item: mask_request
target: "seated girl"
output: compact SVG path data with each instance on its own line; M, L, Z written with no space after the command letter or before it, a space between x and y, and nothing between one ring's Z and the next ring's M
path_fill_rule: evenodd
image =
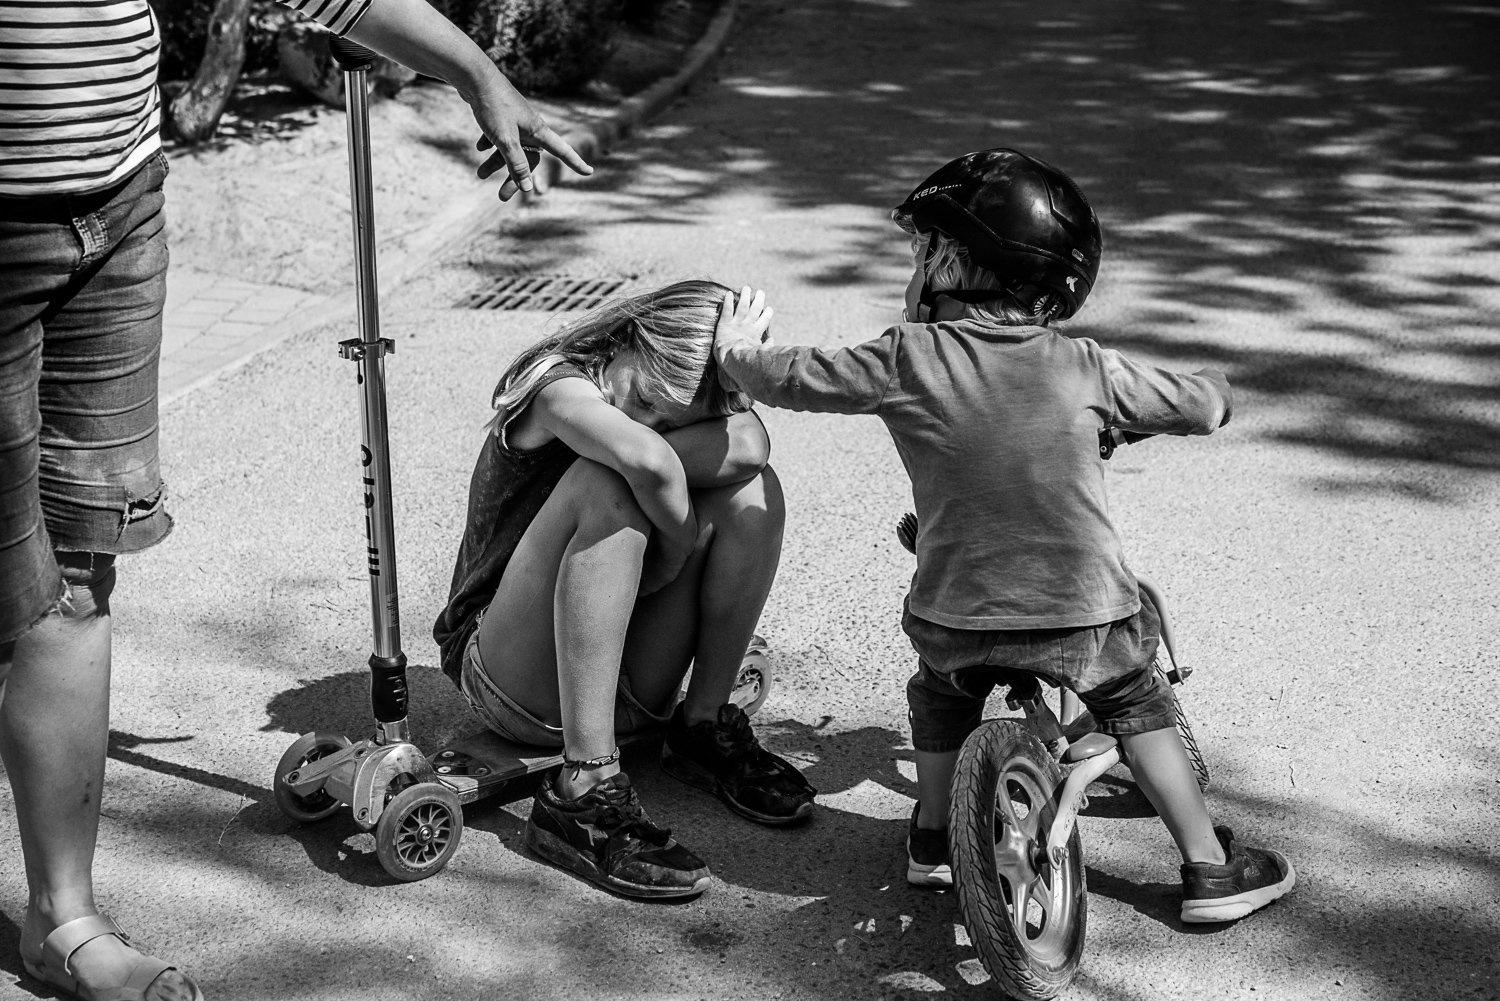
M710 874L703 862L648 818L619 763L617 738L650 727L664 727L663 771L715 794L734 811L765 824L785 824L809 815L815 791L792 765L761 747L729 694L776 574L785 513L780 484L767 462L770 440L746 397L721 388L711 350L725 288L708 281L688 281L610 304L522 352L500 379L493 402L497 411L472 477L467 522L447 606L434 628L445 669L489 728L512 742L563 749L565 765L535 796L525 843L542 858L628 897L687 897L704 891ZM690 665L693 673L683 702L673 705Z

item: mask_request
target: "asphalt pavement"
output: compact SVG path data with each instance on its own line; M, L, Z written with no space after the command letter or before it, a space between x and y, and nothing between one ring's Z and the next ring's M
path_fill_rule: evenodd
M385 304L401 599L417 741L429 750L472 726L427 633L446 591L491 388L508 359L556 316L452 308L463 296L500 274L621 277L637 287L695 275L767 289L780 342L851 345L895 322L910 257L887 211L941 161L974 148L1011 144L1052 160L1076 176L1101 215L1107 248L1096 294L1067 330L1175 369L1223 368L1240 393L1233 424L1210 438L1156 440L1121 451L1108 466L1111 502L1132 562L1166 588L1192 678L1182 693L1216 778L1209 805L1247 841L1284 849L1301 874L1295 895L1234 926L1191 930L1177 922L1176 852L1126 775L1107 778L1082 822L1090 895L1088 951L1070 1000L1490 998L1500 996L1500 868L1495 567L1500 456L1500 216L1496 10L1488 4L1244 0L1213 5L902 0L752 1L717 75L603 161L596 179L562 188L413 280ZM879 420L766 412L790 510L782 568L762 623L779 681L756 724L766 743L798 761L823 794L813 821L793 831L757 828L660 774L649 752L626 758L650 811L711 864L716 881L698 902L666 907L611 898L527 856L519 841L528 800L471 808L464 843L445 872L418 884L392 882L348 816L297 829L271 803L270 772L293 735L316 728L364 732L368 620L353 367L336 353L351 324L306 332L164 410L162 442L177 529L162 547L123 561L116 599L114 734L96 876L104 906L151 949L195 974L210 998L988 998L950 896L906 887L902 845L914 785L903 688L915 660L898 626L910 561L891 531L911 494ZM25 890L16 875L0 884L0 998L35 995L14 950ZM19 846L0 821L0 865L19 874Z

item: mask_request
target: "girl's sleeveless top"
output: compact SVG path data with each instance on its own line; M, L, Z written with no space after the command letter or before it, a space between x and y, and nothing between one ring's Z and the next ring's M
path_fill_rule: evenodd
M587 378L580 368L563 362L546 373L531 392L506 417L498 432L487 435L471 479L466 527L453 574L448 604L436 621L432 633L440 648L442 670L456 685L459 680L463 653L480 615L493 598L506 568L524 533L578 454L558 438L530 452L511 449L505 438L509 427L545 385L566 377Z

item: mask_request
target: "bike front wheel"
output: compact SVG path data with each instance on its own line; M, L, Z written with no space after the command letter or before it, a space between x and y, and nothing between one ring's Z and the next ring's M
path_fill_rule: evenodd
M953 779L950 809L950 850L957 896L971 938L986 969L1010 996L1028 1001L1050 1001L1073 980L1081 958L1085 941L1087 900L1080 832L1075 826L1060 864L1048 859L1045 845L1056 811L1054 792L1062 781L1061 770L1043 745L1016 721L992 719L970 735L960 751Z

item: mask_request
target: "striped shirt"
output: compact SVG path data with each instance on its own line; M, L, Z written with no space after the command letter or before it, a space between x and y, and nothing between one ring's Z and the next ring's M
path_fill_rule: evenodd
M0 198L83 193L107 188L125 179L160 148L161 103L157 80L161 43L156 17L146 0L0 0ZM360 18L372 0L282 0L286 5L306 15L342 35Z

